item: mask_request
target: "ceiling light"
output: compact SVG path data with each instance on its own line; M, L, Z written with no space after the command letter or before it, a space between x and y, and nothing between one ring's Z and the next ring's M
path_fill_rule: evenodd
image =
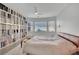
M36 15L39 13L37 12L33 13Z
M37 15L38 13L37 7L34 7L34 14Z

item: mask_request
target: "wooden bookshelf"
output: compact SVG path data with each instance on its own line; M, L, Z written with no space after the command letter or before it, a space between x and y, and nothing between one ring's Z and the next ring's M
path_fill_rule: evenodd
M22 39L23 38L23 34L24 34L27 35L25 34L27 30L26 30L25 26L28 24L25 22L26 18L22 15L14 10L6 6L1 3L0 4L0 48L2 48L9 44L10 44L17 41L18 39ZM4 39L5 36L6 39ZM9 39L8 40L8 38L9 38ZM10 41L12 42L9 42Z

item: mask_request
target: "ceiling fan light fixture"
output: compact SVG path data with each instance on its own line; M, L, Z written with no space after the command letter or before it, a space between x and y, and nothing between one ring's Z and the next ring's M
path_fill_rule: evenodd
M33 13L36 15L38 15L38 12Z
M37 7L34 7L34 14L37 15L38 15L38 11Z

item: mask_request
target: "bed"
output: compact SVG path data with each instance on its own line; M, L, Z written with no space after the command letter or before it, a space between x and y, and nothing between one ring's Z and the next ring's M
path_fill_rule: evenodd
M57 38L59 38L55 40L55 38L53 41L52 37L50 38L46 36L47 37L41 36L34 36L34 37L24 43L23 44L23 53L25 54L38 55L69 55L75 53L77 51L77 47L75 45L68 41L58 36Z

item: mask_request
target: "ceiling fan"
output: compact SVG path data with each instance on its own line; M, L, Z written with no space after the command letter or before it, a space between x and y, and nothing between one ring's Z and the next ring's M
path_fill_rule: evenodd
M42 13L39 13L39 10L35 5L34 10L34 15L42 15Z
M39 12L39 11L37 7L35 5L33 8L34 12L32 16L27 16L30 17L35 18L39 18L44 14L40 13Z

